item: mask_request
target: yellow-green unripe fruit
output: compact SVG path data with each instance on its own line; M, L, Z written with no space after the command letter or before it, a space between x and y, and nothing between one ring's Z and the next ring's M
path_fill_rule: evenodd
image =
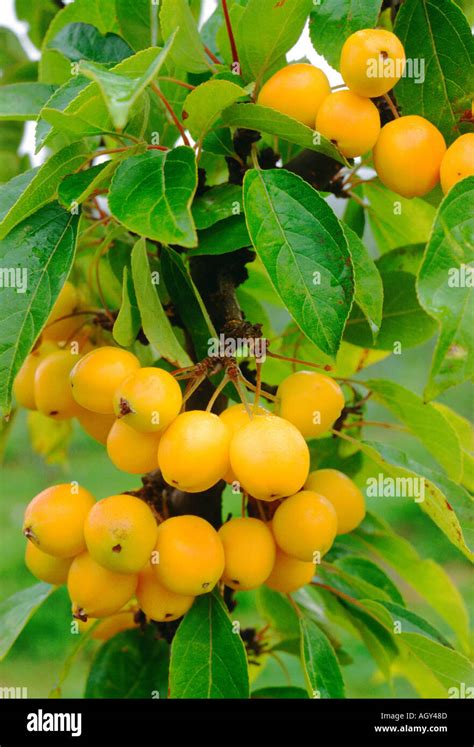
M316 572L316 566L310 562L305 562L289 556L277 547L275 563L270 575L264 584L273 590L283 593L290 593L310 583Z
M280 399L279 410L279 415L292 423L306 439L316 438L329 430L340 416L345 403L341 388L335 380L317 372L302 371L292 374L283 380L279 386L277 395Z
M230 451L231 467L243 489L258 500L272 501L293 494L303 486L309 472L309 450L303 437L293 424L282 418L273 416L254 417L251 422L236 432L231 440Z
M135 430L120 419L115 421L107 437L107 453L114 465L120 470L133 474L143 474L158 469L158 447L161 435L160 433L144 433Z
M78 291L69 281L66 281L52 309L42 332L43 339L63 342L67 341L82 324L85 319L81 316L70 316L80 309L80 299Z
M367 98L361 97L349 90L341 90L330 94L322 103L316 118L316 130L322 135L333 142L346 157L351 158L363 155L374 147L380 132L380 116L376 106Z
M147 616L151 619L160 622L169 622L177 619L181 617L189 610L192 605L194 600L194 596L178 594L168 589L159 582L157 575L153 567L149 563L140 573L138 579L138 583L136 595L140 607Z
M402 44L396 35L389 31L382 29L362 29L349 36L342 47L340 62L340 72L347 86L358 95L372 98L380 96L389 91L398 81L402 76L405 64L405 52Z
M373 151L374 166L381 181L388 189L407 198L423 196L432 190L439 181L441 164L446 151L444 136L429 120L417 115L402 116L390 122L383 127Z
M166 482L186 492L198 492L207 490L223 478L229 468L229 446L231 434L224 422L215 414L208 412L195 410L182 413L170 425L161 438L158 449L158 462Z
M244 404L235 404L225 409L219 416L222 421L227 425L231 432L232 436L241 428L246 425L252 420ZM253 411L253 404L250 408L253 416L270 415L269 411L259 405L256 412ZM227 483L233 483L236 479L235 475L230 467L224 477Z
M345 534L354 530L362 521L365 515L365 498L354 482L342 472L334 469L322 469L311 472L305 485L305 489L314 491L326 497L331 503L336 511L338 522L337 534Z
M322 102L330 93L330 86L326 75L319 69L308 63L295 63L282 68L266 81L258 97L258 104L272 108L303 123L309 127L313 128L318 110Z
M447 150L441 163L440 172L440 176L441 186L444 194L447 194L452 187L459 181L469 176L474 175L474 133L466 133L457 138L450 146Z
M119 573L106 569L94 560L87 552L83 552L73 560L68 577L68 591L72 603L73 615L81 619L105 617L119 612L122 608L135 595L138 579L137 574Z
M84 531L87 548L92 558L101 565L109 570L124 573L138 573L149 561L156 542L158 527L154 516L148 505L140 499L126 494L118 494L106 498L96 503L86 518Z
M78 412L78 406L72 394L69 378L71 370L80 358L67 350L58 350L46 356L39 364L35 372L34 385L34 393L37 409L43 414L57 420L62 420L74 417Z
M270 530L263 521L253 518L243 518L236 517L227 522L220 528L218 533L224 547L225 559L225 567L222 579L226 585L236 590L248 590L255 589L264 583L270 574L274 565L276 552L275 542Z
M224 570L225 562L224 550L219 536L211 524L198 516L186 515L169 518L159 525L156 547L156 554L151 560L159 581L169 590L185 596L195 596L210 592L221 577Z
M85 550L84 523L89 512L95 503L95 499L90 492L74 483L51 486L39 493L27 506L23 524L23 534L43 552L61 558L70 558Z
M36 370L41 362L51 353L58 350L57 345L51 341L44 341L28 355L18 372L14 380L13 389L16 401L24 408L32 410L36 410L37 406L35 398L34 382Z
M41 551L31 542L27 542L25 554L25 563L32 574L39 580L55 585L61 585L67 582L68 574L73 558L63 558L55 557Z
M93 350L86 354L76 365L71 372L71 383L75 400L84 408L102 414L114 414L113 398L115 391L124 379L139 368L140 364L135 355L119 347L104 346Z
M182 394L178 383L171 374L161 368L146 367L136 371L123 380L114 393L114 410L117 417L122 419L126 424L141 432L154 432L163 431L179 414L182 404Z
M328 499L310 490L304 490L284 500L277 509L273 517L273 533L277 544L286 554L306 562L317 562L329 550L333 543L337 532L337 515L335 509Z

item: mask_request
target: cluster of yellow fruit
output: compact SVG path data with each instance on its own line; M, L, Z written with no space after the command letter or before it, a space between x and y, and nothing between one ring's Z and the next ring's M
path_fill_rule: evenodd
M337 534L349 532L359 524L365 513L363 496L353 482L343 473L329 468L310 473L304 489L282 501L270 522L251 517L231 518L217 532L206 520L194 515L182 515L159 521L152 508L141 499L129 494L112 495L97 502L89 492L76 484L62 484L46 488L31 501L25 512L23 531L27 538L26 565L38 579L57 585L67 583L74 616L82 621L121 614L127 627L133 624L132 611L140 608L151 620L168 622L179 618L190 608L196 596L210 592L219 581L236 590L244 591L255 589L264 584L277 591L289 593L310 582L316 571L316 565L331 546Z
M310 582L321 558L331 547L337 534L351 532L365 516L364 495L345 474L330 468L309 473L310 459L306 438L316 438L329 430L344 408L343 392L332 378L316 372L297 372L284 379L278 390L278 415L255 405L231 405L220 416L208 411L182 411L181 389L171 374L158 368L141 368L134 355L120 348L104 347L90 351L76 363L69 377L74 400L98 417L116 417L107 439L108 452L116 463L132 472L159 467L168 485L192 493L202 492L224 478L257 501L276 502L272 516L232 518L216 531L208 521L191 514L162 519L143 499L130 494L113 495L97 502L88 491L74 483L52 486L35 497L26 509L23 531L28 540L25 560L33 575L54 585L67 582L75 617L81 620L120 615L125 625L134 624L130 611L138 608L155 621L177 620L189 609L197 595L210 592L219 581L236 590L252 590L263 584L287 594ZM149 439L154 447L146 451L143 438ZM143 463L145 451L150 464Z
M371 98L384 95L402 78L405 62L405 53L402 43L393 33L382 29L365 29L356 32L347 39L341 51L340 70L347 89L332 92L326 75L319 69L307 63L292 64L281 69L264 84L258 96L258 103L286 114L312 128L333 142L346 157L355 158L373 150L373 165L382 183L394 192L408 198L428 194L440 180L443 192L447 193L455 183L474 173L474 133L461 135L447 150L443 135L432 123L420 115L399 116L381 128L379 113Z

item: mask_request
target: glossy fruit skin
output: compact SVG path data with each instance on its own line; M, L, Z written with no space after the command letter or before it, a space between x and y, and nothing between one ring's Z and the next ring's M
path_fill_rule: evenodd
M94 630L91 636L94 640L107 641L119 633L131 629L136 628L137 624L134 619L135 611L126 609L103 619L101 621ZM95 621L91 618L92 622Z
M117 417L122 419L128 425L141 432L154 432L163 431L179 414L182 404L182 395L178 382L166 371L160 368L146 367L138 370L131 374L119 384L114 394L114 411Z
M310 562L304 562L287 555L281 550L277 548L275 563L270 575L264 584L271 589L283 593L290 593L310 583L316 572L316 566Z
M67 483L48 487L33 498L26 508L23 525L23 534L41 550L47 554L62 558L70 558L82 552L86 546L84 536L84 523L87 515L95 503L95 498L84 488Z
M303 437L293 424L279 417L273 415L253 418L252 422L240 429L232 438L230 449L231 466L243 489L258 500L272 501L296 493L303 485L309 472L309 450Z
M108 435L116 419L114 415L104 415L87 410L77 405L78 409L76 417L84 431L95 440L104 445L106 444Z
M446 152L441 163L440 172L440 176L441 186L444 194L447 194L454 185L459 181L469 176L474 175L474 133L466 133L457 138L449 147Z
M97 502L87 516L84 527L84 534L88 551L92 558L106 569L122 573L138 573L150 560L156 541L158 527L154 516L148 505L137 497L125 494L118 494L103 499Z
M115 421L107 437L107 452L110 459L117 468L131 474L144 474L158 468L158 449L161 433L144 433L134 430L121 419Z
M210 592L221 577L224 570L225 562L224 550L219 535L209 523L200 517L192 515L185 515L170 518L159 525L156 547L158 562L152 564L159 581L169 590L185 596L195 596Z
M139 573L137 590L136 594L139 605L148 618L160 622L169 622L180 618L189 610L194 601L194 596L178 594L168 589L161 584L154 569L150 563Z
M405 61L405 53L403 45L394 33L381 29L363 29L352 34L345 42L341 51L340 64L340 72L347 86L358 95L372 98L382 95L391 89L399 80L403 72ZM370 63L375 63L377 72L380 65L384 64L385 71L393 74L370 76Z
M331 93L322 103L316 119L316 130L321 134L333 142L346 157L353 158L367 153L376 143L380 133L380 115L375 105L367 98L361 97L349 90L342 90Z
M314 491L326 497L334 507L338 520L337 535L345 534L354 530L362 521L365 515L365 500L363 494L352 480L346 474L334 469L322 469L311 472L305 485L305 489Z
M276 554L275 540L270 530L264 522L258 519L236 517L227 522L220 528L218 533L224 547L225 559L225 567L222 579L226 585L236 590L245 591L255 589L262 585L271 573L274 565Z
M140 367L138 359L131 353L118 347L104 346L91 351L78 362L71 373L71 382L75 400L84 408L103 414L114 414L113 398L114 392L125 378Z
M70 383L70 372L79 360L79 356L73 354L68 350L58 350L46 356L39 364L36 370L34 380L34 395L37 407L41 413L56 420L64 420L74 417L78 412L78 406L72 394Z
M286 66L275 73L263 86L258 97L258 104L274 109L303 123L309 127L313 128L317 113L322 102L330 93L330 86L326 75L319 69L307 63L297 63Z
M235 404L225 409L218 417L229 427L232 436L241 428L249 423L251 419L247 411L247 408L242 404ZM236 479L235 475L230 467L229 468L223 478L229 483L233 483ZM259 406L255 415L270 415L271 413L263 407ZM250 405L252 412L253 414L253 406Z
M170 425L161 438L158 449L158 464L167 483L187 492L200 492L208 489L217 483L229 470L229 448L231 433L223 421L215 414L198 410L181 413Z
M424 118L417 115L409 115L393 120L383 127L373 151L374 165L380 180L390 190L407 198L425 195L435 187L439 180L440 168L446 149L445 140L437 128Z
M15 378L13 386L13 390L16 400L22 407L32 410L37 410L34 388L34 379L37 368L44 358L53 352L58 350L57 344L52 341L44 341L31 352L24 361Z
M79 310L80 306L80 297L77 288L70 282L66 281L51 311L44 328L42 334L43 339L63 342L69 339L81 326L84 321L85 317L77 316L61 319Z
M278 414L296 426L306 440L318 437L328 431L339 417L345 404L343 392L337 382L333 379L317 372L299 371L285 378L278 387L277 395L280 399ZM312 422L317 419L321 422Z
M97 563L87 552L83 552L73 560L68 577L68 590L72 603L74 616L81 618L93 617L98 618L109 616L120 611L135 593L138 580L137 574L118 573L108 570Z
M273 535L278 546L288 555L307 562L316 562L318 552L321 558L332 546L337 532L337 515L335 509L328 499L310 490L304 490L284 500L277 509L273 517Z
M56 586L67 583L68 574L73 558L60 558L49 555L41 551L31 542L27 542L25 553L25 564L33 575L38 579Z

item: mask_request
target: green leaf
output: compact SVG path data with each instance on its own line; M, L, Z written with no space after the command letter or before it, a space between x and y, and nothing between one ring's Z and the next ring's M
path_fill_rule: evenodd
M133 12L130 12L130 0L116 0L116 7L117 19L120 27L121 35L133 48L136 51L157 45L158 37L158 18L159 4L150 2L150 0L134 0L133 7Z
M118 160L111 160L67 176L61 182L58 189L58 199L65 207L70 208L73 203L78 205L85 201L98 186L107 180L115 170L118 164Z
M18 592L0 602L0 661L4 658L32 616L54 589L51 585L41 582Z
M234 632L233 625L226 608L218 592L198 596L191 609L183 619L173 640L171 651L170 680L170 698L249 698L249 686L247 660L244 645L238 632Z
M275 2L275 0L249 0L235 30L236 40L243 77L248 81L256 80L259 85L266 71L272 69L277 62L296 44L302 33L307 19L313 5L312 0L285 0L285 2Z
M193 148L181 146L167 152L153 150L141 155L128 158L118 167L111 184L109 195L109 204L112 214L129 230L164 243L178 244L187 247L197 246L197 237L190 209L192 201L197 185L197 168Z
M56 112L63 112L71 103L90 83L84 76L77 75L71 77L68 81L58 88L55 91L45 104L39 114L35 132L36 154L52 139L54 133L52 133L53 126L49 121L50 111L55 118Z
M126 265L123 269L123 278L122 299L119 313L115 321L113 329L113 336L117 343L123 347L130 347L136 339L138 333L141 327L141 317L137 302L132 278Z
M364 233L366 221L365 218L365 208L358 202L353 199L349 199L343 214L343 221L362 239ZM355 187L355 191L359 188Z
M164 282L179 315L190 335L197 356L197 360L201 360L207 357L209 352L209 338L218 336L217 335L204 304L180 255L176 251L164 246L161 255L161 265Z
M222 111L247 93L241 86L226 80L213 79L203 83L197 87L187 96L183 106L183 119L187 128L195 140L202 140L205 134L210 130Z
M160 21L162 33L165 40L176 32L175 43L171 52L172 58L177 66L189 72L198 73L205 72L212 68L206 56L203 45L199 36L197 25L186 0L161 0Z
M350 311L354 289L353 271L347 243L338 220L329 206L319 194L299 177L281 169L262 171L253 169L246 174L244 184L244 201L247 224L252 242L269 275L278 294L305 335L329 356L334 356L338 350L345 322Z
M464 649L469 650L469 624L467 611L462 596L444 569L431 559L422 559L413 546L406 540L395 534L381 518L368 513L362 525L351 535L345 536L342 543L363 552L373 553L397 572L405 582L415 589L450 627L456 634ZM372 448L372 458L377 461L377 453ZM364 447L364 452L369 454Z
M261 617L270 624L273 629L284 638L299 639L300 633L298 618L294 608L286 596L278 592L274 591L263 585L258 589L256 601L258 611Z
M472 309L472 291L474 272L472 266L474 259L474 177L468 177L453 187L440 206L418 276L418 294L423 308L440 324L440 334L433 358L429 379L425 392L426 399L432 399L445 390L472 377L474 368Z
M354 300L361 310L366 318L374 337L377 335L381 325L384 294L382 279L376 265L370 256L363 242L351 228L342 224L352 259L355 283L355 295Z
M35 168L34 169L30 169L15 177L0 187L0 222L1 222L26 189L39 169Z
M87 151L86 146L82 143L76 143L60 150L44 163L35 174L24 190L2 219L0 223L0 238L4 237L19 223L45 205L55 199L59 184L64 176L77 170L84 162Z
M462 461L463 465L461 482L472 494L474 491L474 431L472 424L465 418L442 403L434 402L433 405L448 421L457 434L459 440L462 453Z
M343 593L360 600L365 599L372 599L390 601L390 596L386 591L361 577L348 572L341 567L337 563L331 564L326 564L322 565L318 572L318 579L326 582Z
M474 59L471 30L467 20L458 6L450 0L407 0L398 12L394 30L404 46L407 59L425 60L425 81L421 82L410 77L402 77L395 89L395 95L404 115L414 114L424 116L440 130L449 144L460 135L459 120L463 111L471 106L472 70Z
M22 279L26 272L27 286L25 292L16 292L20 287L17 282L14 287L4 287L0 296L0 408L7 414L10 405L12 384L15 376L44 326L50 311L71 269L75 248L78 218L66 212L56 202L41 209L18 225L0 244L0 260L2 268L7 268L9 272L20 272Z
M372 380L367 380L367 385L372 391L373 399L389 409L408 429L413 435L419 439L452 479L456 480L460 478L462 467L460 446L456 433L443 416L431 405L424 402L419 396L398 384L387 380Z
M301 616L300 620L301 638L301 652L302 662L306 679L309 697L332 698L345 698L344 684L335 653L328 639L317 624L311 620Z
M444 475L419 464L407 454L384 444L369 442L377 450L385 461L400 468L396 470L396 476L422 479L424 484L424 494L417 499L417 504L425 512L447 537L449 541L463 553L470 560L474 560L474 517L472 497L462 488Z
M168 687L169 645L163 640L157 640L152 627L148 627L145 633L137 629L126 630L114 636L100 647L93 661L86 685L84 698L147 699L167 699Z
M411 244L424 243L428 240L436 211L434 207L424 200L419 198L407 199L389 190L377 180L363 184L364 194L369 203L368 216L371 227L380 252L384 253L394 248Z
M252 699L306 699L308 698L306 691L302 688L291 686L273 687L260 688L252 691L251 696Z
M115 0L102 0L98 3L91 0L74 0L57 14L51 23L44 38L42 55L39 62L39 79L44 82L52 83L61 85L67 81L72 73L70 63L58 50L48 49L48 44L59 32L65 26L70 23L83 22L93 25L104 35L109 32L117 33L118 29L116 15Z
M51 22L60 9L59 5L52 0L37 0L33 3L29 0L15 0L15 12L18 19L25 22L28 27L28 36L36 47L40 48L44 36Z
M109 32L103 36L93 25L81 22L68 24L62 28L59 32L48 44L48 48L55 49L60 52L68 59L75 62L86 60L98 63L117 63L133 54L133 50L120 36Z
M344 339L361 347L390 351L399 350L416 346L429 339L434 335L436 328L432 318L421 308L417 298L415 276L404 272L389 272L380 274L383 285L383 306L381 326L375 342L373 342L373 335L365 314L358 306L353 308L345 329Z
M376 601L372 600L364 600L363 604L370 612L374 614L387 629L391 630L397 634L412 633L418 633L448 648L453 649L448 640L433 626L421 616L395 603L380 600Z
M209 228L198 232L198 247L192 250L192 256L225 254L235 251L241 248L251 246L251 242L244 217L236 215L230 218L218 222Z
M472 675L472 666L469 660L458 652L444 646L417 633L402 633L404 643L408 646L410 653L414 655L427 665L435 676L448 691L453 687L457 688L457 693L464 686L473 682Z
M414 244L394 249L384 254L378 258L376 263L379 270L382 274L386 274L390 272L405 272L413 275L417 275L420 267L425 249L425 244Z
M197 229L205 229L226 218L243 213L243 200L242 187L228 183L211 188L195 199L192 206L192 212L194 221Z
M55 90L54 86L47 85L40 83L34 83L26 82L0 86L0 120L9 120L24 121L36 119L41 109L45 103L51 96Z
M222 127L221 129L216 129L208 133L205 137L202 143L203 151L216 155L235 157L235 151L231 132L230 128L226 128Z
M128 77L124 74L119 74L109 70L91 62L81 62L79 66L80 72L87 77L96 82L100 89L114 125L118 130L122 130L128 122L133 105L145 89L158 73L167 57L174 40L173 35L158 53L155 58L143 73L136 77Z
M371 561L365 558L355 556L345 555L334 563L336 567L341 568L348 573L365 581L387 594L390 599L400 605L404 606L404 602L400 592L396 586L390 578L381 568Z
M376 27L381 5L381 0L325 0L321 3L316 4L311 12L309 26L310 36L313 46L317 53L323 56L334 69L339 70L340 54L344 43L349 36L359 30Z
M256 104L244 103L236 103L227 108L222 115L222 122L224 126L251 129L267 133L296 144L304 148L321 153L339 162L344 165L348 165L347 159L338 151L335 145L314 130L288 116L268 107Z
M150 343L156 347L162 357L179 367L185 367L193 363L178 341L162 306L151 273L147 253L145 240L143 238L137 241L132 252L132 274L137 302L140 313L143 330Z

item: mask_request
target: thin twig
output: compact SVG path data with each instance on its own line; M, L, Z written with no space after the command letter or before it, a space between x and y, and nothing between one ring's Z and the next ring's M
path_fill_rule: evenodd
M238 52L234 35L231 22L230 16L227 4L227 0L222 0L222 5L225 21L228 36L230 44L233 62L233 67L238 66L238 70L240 73L240 64Z
M185 145L189 146L190 143L183 126L173 109L167 98L164 95L156 84L152 82L150 85L152 89L161 101L170 115L181 136L183 141Z

